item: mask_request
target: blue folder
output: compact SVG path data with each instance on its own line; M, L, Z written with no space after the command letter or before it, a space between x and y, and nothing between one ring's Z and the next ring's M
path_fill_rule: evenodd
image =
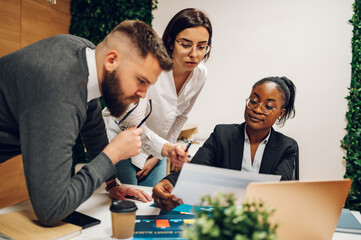
M361 225L360 223L355 217L349 209L345 209L344 207L341 214L337 225L335 231L338 232L357 234L361 234Z

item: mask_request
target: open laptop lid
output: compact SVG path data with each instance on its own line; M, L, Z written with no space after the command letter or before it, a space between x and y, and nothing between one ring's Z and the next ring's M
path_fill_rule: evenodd
M258 201L262 200L266 206L270 206L275 208L275 212L271 219L273 222L278 224L277 235L279 240L288 240L323 239L328 240L332 239L336 226L350 188L352 180L348 179L341 180L300 182L298 181L289 181L273 183L250 183L247 187L244 201Z

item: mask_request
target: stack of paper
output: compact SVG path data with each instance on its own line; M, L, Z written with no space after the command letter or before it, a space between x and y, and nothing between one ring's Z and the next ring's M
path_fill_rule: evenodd
M188 163L183 165L181 172L174 189L172 193L177 197L182 199L185 204L194 205L199 205L202 196L209 194L212 195L218 192L229 193L234 193L237 199L236 203L241 204L244 197L247 185L252 182L271 182L280 181L281 176L277 175L262 174L256 173L251 173L243 171L220 168L196 164Z

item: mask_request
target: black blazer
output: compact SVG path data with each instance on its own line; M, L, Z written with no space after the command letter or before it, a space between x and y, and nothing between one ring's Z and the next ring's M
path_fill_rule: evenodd
M213 132L203 145L197 152L191 161L193 163L224 168L238 170L242 170L242 164L244 145L244 131L245 123L241 124L222 124L216 126ZM296 141L278 132L271 128L271 134L264 151L259 173L281 175L281 180L292 180L294 177L294 170L299 157L298 145ZM178 173L172 173L166 177L173 185L175 184L179 175L179 171Z

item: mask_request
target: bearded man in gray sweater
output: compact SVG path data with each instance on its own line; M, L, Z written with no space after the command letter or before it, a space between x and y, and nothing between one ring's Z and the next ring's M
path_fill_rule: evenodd
M0 58L0 164L17 155L22 154L26 182L29 195L34 210L41 223L48 225L54 225L71 213L83 202L105 181L112 178L116 173L114 165L121 160L139 154L140 150L142 129L134 127L117 135L109 144L107 139L98 98L102 95L112 115L120 116L131 103L139 101L139 97L145 97L148 87L156 82L161 70L171 70L172 63L160 39L150 26L140 21L124 21L117 26L104 40L95 47L92 43L82 38L70 35L58 35L38 42ZM72 149L79 133L92 160L75 175L71 177ZM136 196L142 198L149 197L136 190L120 186L115 194Z

